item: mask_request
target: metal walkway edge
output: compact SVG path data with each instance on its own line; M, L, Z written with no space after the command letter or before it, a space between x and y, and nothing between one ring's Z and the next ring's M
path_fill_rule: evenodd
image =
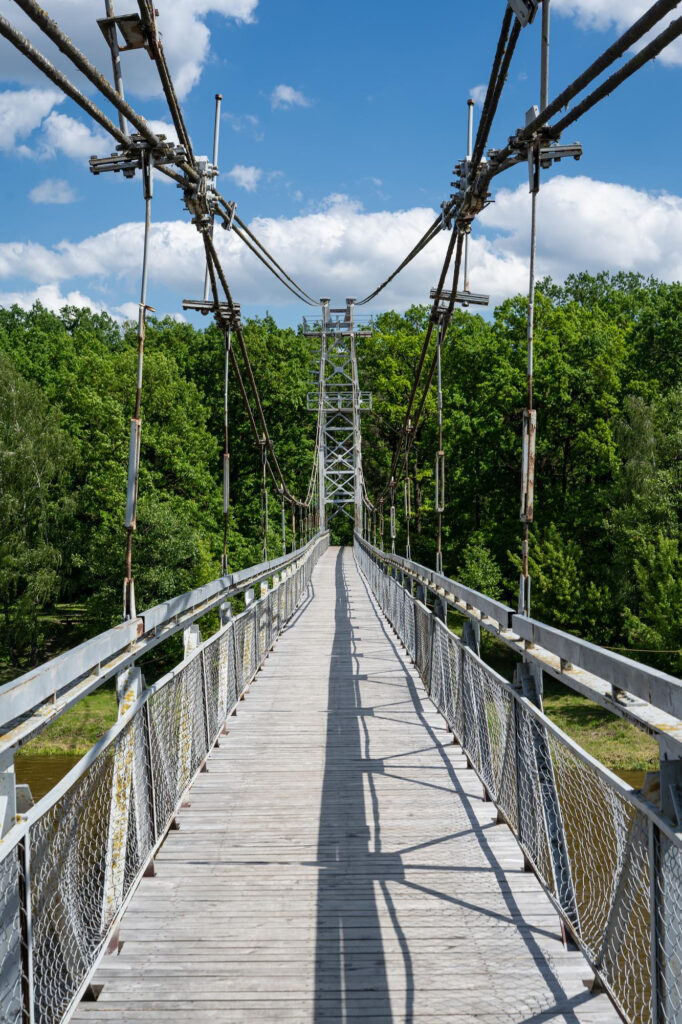
M457 1024L543 1024L549 1022L615 1024L620 1018L604 994L591 994L584 981L591 975L581 953L564 951L558 919L535 877L523 871L523 858L508 827L495 824L493 805L483 802L481 786L449 734L356 568L351 549L330 548L314 571L310 593L281 637L209 763L209 773L198 776L178 831L170 833L156 860L156 877L143 879L122 921L120 953L105 957L93 982L103 987L97 1002L81 1003L72 1019L81 1022L171 1022L448 1021Z

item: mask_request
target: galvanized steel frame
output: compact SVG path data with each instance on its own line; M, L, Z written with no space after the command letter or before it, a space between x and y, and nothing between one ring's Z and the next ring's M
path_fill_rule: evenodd
M379 605L415 663L427 691L483 785L486 794L515 835L525 857L596 975L628 1024L679 1024L682 1014L682 836L653 804L576 744L524 695L487 665L466 643L450 631L439 615L418 598L426 596L423 582L417 596L412 595L413 577L402 572L390 558L355 535L355 559ZM583 878L567 907L562 880L556 878L549 851L551 829L543 813L544 797L542 780L528 763L528 737L537 734L550 753L552 771L561 775L554 790L568 816L583 815L587 823L598 804L582 802L597 791L610 796L613 831L612 842L617 848L617 859L604 867L609 885L597 893L598 883L585 884L586 867L598 837L600 822L573 838L569 856L582 865ZM506 723L501 723L495 708L496 699L506 706ZM571 776L584 776L575 796L570 794ZM646 925L646 942L638 941L637 921ZM484 706L476 702L476 691L483 686ZM522 804L535 809L524 821ZM480 743L481 728L487 733L488 744ZM488 752L496 739L497 760ZM560 770L569 762L568 778Z
M304 596L314 565L329 545L329 535L323 532L300 553L288 570L271 589L264 585L262 596L196 648L179 665L148 689L75 767L0 840L0 946L0 1001L3 1022L51 1024L68 1019L85 991L97 965L106 950L139 881L161 845L196 774L203 769L209 753L289 618ZM146 762L148 805L145 812L150 836L148 846L130 867L126 858L122 895L101 926L88 920L89 932L97 934L81 956L90 954L78 977L73 977L74 957L59 953L59 926L40 919L51 907L50 901L36 894L32 853L42 861L52 856L52 844L45 839L61 826L59 808L79 786L86 785L91 772L97 785L99 765L122 745L135 741ZM193 695L194 706L201 708L199 728L201 747L193 750L188 772L178 782L171 804L154 773L155 764L161 767L163 733L152 723L155 704L174 684L186 687L186 676L196 679L201 693ZM48 952L56 962L47 971L33 940L36 927L43 938L42 951L46 954L45 933L49 934ZM209 700L207 658L209 650L224 654L223 662L214 658L213 700ZM91 841L87 826L79 826L75 835L69 834L67 846ZM230 673L234 681L232 697L225 700L221 715L217 688L229 687ZM64 878L60 865L56 865L55 885L73 885L73 880ZM167 808L161 821L156 797L163 794ZM33 837L49 819L55 823L37 841ZM96 859L89 871L89 883L100 876ZM241 634L242 652L237 652L237 633ZM123 797L128 804L134 796L127 792ZM54 985L54 991L45 991L46 984ZM124 838L123 858L128 857ZM116 827L112 817L107 827Z
M122 623L0 687L0 754L24 743L106 681L129 667L143 655L220 606L224 602L293 565L310 551L317 542L316 536L309 543L286 555L228 575L153 607L133 620Z

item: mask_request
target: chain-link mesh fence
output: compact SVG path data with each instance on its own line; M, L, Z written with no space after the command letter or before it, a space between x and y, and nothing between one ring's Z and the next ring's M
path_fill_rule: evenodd
M433 702L442 713L489 794L512 828L522 849L584 952L627 1021L637 1024L682 1024L682 838L638 794L579 748L539 710L493 670L431 610L411 593L412 583L386 562L378 551L356 541L355 557L379 604L409 652Z
M186 791L211 750L225 722L306 591L314 565L329 543L324 535L266 594L190 653L183 663L145 692L132 710L48 796L35 807L6 855L0 846L0 1021L11 1024L33 1019L38 1024L52 1024L63 1019L88 979L116 921L157 844L169 827Z

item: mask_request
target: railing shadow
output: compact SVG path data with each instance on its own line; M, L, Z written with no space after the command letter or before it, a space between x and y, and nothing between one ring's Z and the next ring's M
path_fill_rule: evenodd
M480 848L494 876L506 906L506 915L498 915L507 921L520 921L518 939L525 947L547 987L548 994L554 1002L538 1007L537 1013L519 1016L518 1024L537 1024L554 1011L564 1024L578 1024L579 1019L574 1011L593 997L588 990L573 998L568 996L557 974L551 956L544 951L538 940L538 934L555 939L558 933L525 924L522 910L508 884L508 869L501 866L489 842L486 827L479 822L470 798L463 788L456 771L423 710L423 701L430 700L426 694L420 695L410 672L405 668L405 679L410 701L420 721L433 743L433 749L446 769L454 793L460 800L468 819L470 831L476 834ZM408 656L392 633L364 577L359 574L375 617L386 640L394 650L397 659L405 665ZM499 916L490 911L436 890L421 885L407 877L403 883L411 889L489 916ZM410 874L418 866L409 864ZM402 850L406 854L415 848Z

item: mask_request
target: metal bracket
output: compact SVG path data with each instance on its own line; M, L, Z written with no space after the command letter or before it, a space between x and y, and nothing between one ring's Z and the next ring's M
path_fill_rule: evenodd
M196 158L196 166L198 173L198 179L185 187L184 192L185 207L192 216L192 223L198 226L210 223L217 210L217 199L215 185L215 181L218 171L216 166L209 161L208 157L201 156Z
M144 48L152 58L145 29L139 14L131 14L98 19L97 23L107 43L112 51L124 52ZM117 29L121 34L126 45L121 46L116 38Z
M222 228L228 231L232 229L237 207L236 202L232 201L226 204L228 212L227 214L222 214L223 218L222 223Z
M124 177L133 178L137 170L143 168L147 157L150 166L159 166L167 164L176 164L184 162L187 156L184 147L166 141L166 137L162 135L158 136L160 145L152 148L146 138L140 134L135 134L130 136L128 145L119 145L116 152L107 157L92 156L89 161L90 170L95 175L106 172L123 173Z
M205 300L192 300L186 299L181 302L183 310L197 311L204 315L211 313L218 313L221 321L231 328L236 330L240 326L241 309L240 304L234 303L231 309L227 302L219 302L217 308L213 299Z
M457 291L455 295L455 303L465 306L473 305L488 306L490 299L488 295L472 293L467 291ZM436 289L432 289L430 293L430 297L432 301L437 299L449 303L452 298L452 291L443 290L439 293ZM438 313L447 311L447 307L438 306Z
M532 23L536 15L539 4L539 0L508 0L508 5L515 14L522 27Z

